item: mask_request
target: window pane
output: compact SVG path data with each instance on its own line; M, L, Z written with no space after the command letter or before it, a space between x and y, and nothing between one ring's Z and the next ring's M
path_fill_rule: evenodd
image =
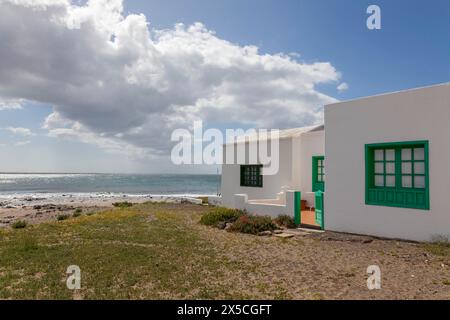
M376 161L383 161L384 159L384 150L375 150L374 152L374 156Z
M414 187L417 188L425 188L425 177L423 176L415 176L414 179Z
M395 150L393 149L389 149L387 150L386 151L386 159L384 160L389 161L394 161L395 159Z
M414 173L417 174L425 174L425 166L424 162L415 162L414 165Z
M375 186L378 187L384 187L384 176L382 175L375 175Z
M395 163L386 163L386 173L390 174L394 174L395 172Z
M402 149L401 152L401 159L404 160L411 160L411 149Z
M322 177L320 174L318 177L318 182L322 182Z
M386 176L386 186L389 187L395 187L395 176Z
M383 174L384 172L384 163L375 163L375 173L379 173Z
M412 177L410 176L402 176L402 187L407 188L412 188Z
M424 160L424 148L415 148L414 151L414 160Z
M403 162L402 165L402 174L411 174L412 172L412 167L411 162Z

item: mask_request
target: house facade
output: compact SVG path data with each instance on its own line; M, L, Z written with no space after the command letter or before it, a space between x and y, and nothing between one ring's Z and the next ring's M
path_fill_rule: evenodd
M375 96L327 105L324 112L325 126L303 128L284 131L284 138L280 140L280 169L278 174L271 176L261 176L258 163L248 163L240 165L224 165L222 172L222 200L224 206L245 209L256 214L287 214L300 217L301 223L309 219L306 215L311 211L321 215L320 227L329 230L394 238L429 241L438 236L450 236L450 206L446 200L450 182L450 83Z

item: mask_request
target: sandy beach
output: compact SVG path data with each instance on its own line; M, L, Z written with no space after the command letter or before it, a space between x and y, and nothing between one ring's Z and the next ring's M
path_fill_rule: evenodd
M126 201L135 204L142 203L150 201L155 202L164 202L179 203L183 202L194 203L199 203L199 198L203 195L134 195L126 194L98 193L94 194L90 193L78 193L76 194L70 193L64 194L22 194L0 195L0 228L9 226L15 222L20 220L25 221L30 224L34 224L56 220L58 216L62 214L69 215L74 213L77 209L81 209L83 213L94 213L109 208L113 207L113 203Z

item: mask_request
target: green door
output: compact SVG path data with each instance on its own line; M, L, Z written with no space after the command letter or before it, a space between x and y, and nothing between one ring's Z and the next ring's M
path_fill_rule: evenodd
M313 156L312 159L312 188L313 192L320 191L324 192L325 190L325 185L324 156Z
M321 191L317 191L315 194L315 220L317 224L322 228L320 229L324 229L324 219L323 192Z

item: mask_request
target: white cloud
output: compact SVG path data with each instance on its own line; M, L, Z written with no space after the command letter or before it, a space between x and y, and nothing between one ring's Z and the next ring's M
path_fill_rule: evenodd
M27 145L31 143L32 142L28 140L26 141L20 141L16 143L15 142L15 146L23 146Z
M27 128L17 127L9 127L4 129L16 135L26 137L34 136L35 135L31 130Z
M0 111L5 110L15 110L22 109L22 105L23 101L19 99L2 99L0 96Z
M68 1L30 0L0 0L0 96L10 99L22 99L54 105L54 111L43 124L51 136L76 139L116 152L126 152L138 157L165 154L171 148L170 135L175 128L190 127L195 119L201 119L209 123L235 123L239 125L272 128L296 127L321 122L323 105L337 100L318 91L315 85L338 82L340 75L329 62L301 63L284 54L261 54L256 46L240 46L220 38L200 23L188 26L177 24L173 29L149 30L147 18L143 15L123 15L122 0L106 0L88 1L86 5L77 5Z
M346 91L346 89L347 91L349 87L347 83L343 82L341 83L337 86L337 89L340 94L341 93Z

